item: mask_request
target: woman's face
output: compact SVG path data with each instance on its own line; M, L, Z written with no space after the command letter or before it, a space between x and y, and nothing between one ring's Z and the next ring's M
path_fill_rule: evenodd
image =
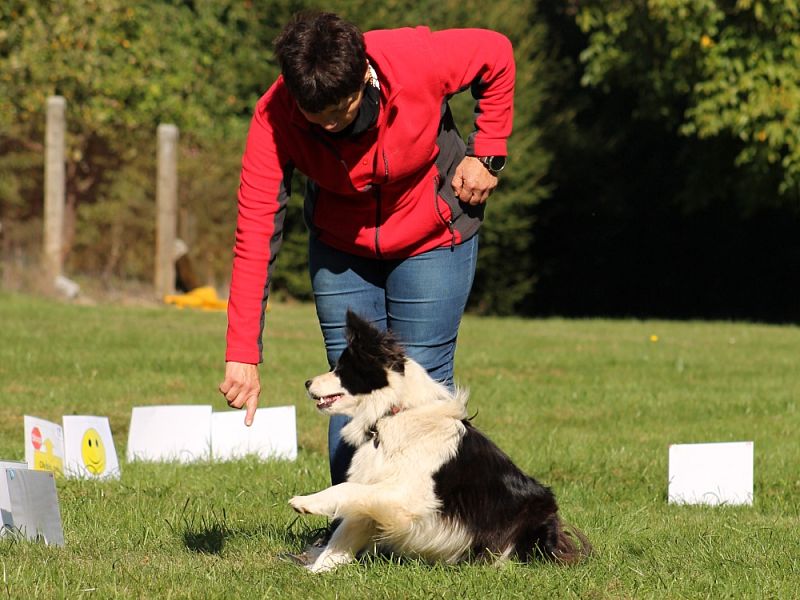
M301 112L308 121L321 127L327 131L334 133L344 130L347 126L351 124L358 114L359 108L364 96L364 89L363 87L356 92L345 98L336 104L328 107L317 113L311 113L300 108ZM365 86L369 81L369 69L366 69L364 77Z
M357 92L349 96L338 103L331 106L327 107L320 112L314 113L307 112L301 108L300 111L308 121L318 125L327 131L335 133L343 130L356 118L363 96L363 88Z

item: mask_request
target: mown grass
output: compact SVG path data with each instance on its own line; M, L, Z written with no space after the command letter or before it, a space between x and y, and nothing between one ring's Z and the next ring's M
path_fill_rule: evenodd
M300 452L296 462L202 464L122 464L122 479L115 482L61 480L57 483L67 546L59 549L16 541L0 541L0 597L261 598L743 598L797 598L797 574L800 570L799 472L800 456L800 331L797 327L693 322L465 318L457 358L457 380L471 388L475 423L495 439L520 465L556 490L564 517L584 530L595 545L595 555L583 565L567 568L552 565L448 566L370 559L318 577L280 559L281 553L300 549L310 530L325 523L319 519L298 519L285 503L294 493L317 490L326 484L325 424L304 396L302 381L326 368L320 335L311 306L276 305L268 317L263 402L297 406ZM124 458L131 406L161 403L211 403L220 411L225 405L215 390L222 371L225 315L156 308L72 305L0 293L0 459L23 459L23 413L59 421L63 414L109 415L119 457ZM753 507L677 507L666 504L668 445L672 442L755 440L755 503Z

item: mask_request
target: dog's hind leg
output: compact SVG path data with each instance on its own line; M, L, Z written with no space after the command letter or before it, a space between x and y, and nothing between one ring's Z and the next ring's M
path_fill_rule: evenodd
M313 563L307 567L311 572L318 573L330 571L341 565L351 562L360 551L367 547L376 534L375 528L372 522L366 519L358 519L350 518L342 521L333 533L327 545Z

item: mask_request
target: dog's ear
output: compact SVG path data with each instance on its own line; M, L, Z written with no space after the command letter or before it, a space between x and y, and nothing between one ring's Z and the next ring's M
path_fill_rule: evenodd
M346 315L346 321L345 338L349 346L359 345L371 345L369 341L375 339L379 332L372 324L362 318L350 309L348 309Z
M384 367L402 373L404 369L405 359L405 352L392 333L387 331L382 331L352 311L348 309L346 316L346 327L345 336L350 350L366 359L377 361Z

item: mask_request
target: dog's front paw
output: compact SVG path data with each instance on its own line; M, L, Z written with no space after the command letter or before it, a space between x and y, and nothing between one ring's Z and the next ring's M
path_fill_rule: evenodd
M314 514L308 505L309 496L295 496L290 499L289 503L292 508L297 512L301 514Z
M301 514L310 514L334 518L335 506L331 506L330 503L325 501L325 498L320 496L320 493L306 496L296 496L290 499L289 504L295 511Z

